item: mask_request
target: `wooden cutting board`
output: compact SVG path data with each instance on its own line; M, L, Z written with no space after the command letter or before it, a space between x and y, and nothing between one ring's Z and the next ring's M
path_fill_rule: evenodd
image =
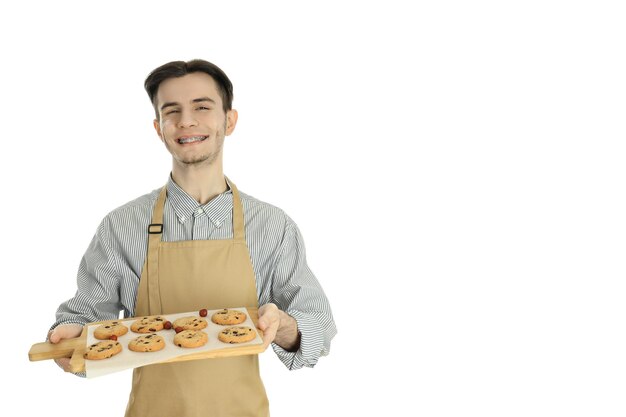
M35 361L64 358L70 358L70 372L85 372L85 361L83 356L87 348L87 340L88 326L112 321L111 320L91 323L83 327L83 331L79 337L70 339L65 339L56 344L46 342L33 344L29 352L29 361ZM260 353L264 351L263 345L247 345L213 350L181 355L158 363L164 363L202 359L228 357ZM256 330L262 338L264 333L258 328L258 308L254 307L247 307L249 315L256 327ZM132 318L124 318L123 321L132 320Z

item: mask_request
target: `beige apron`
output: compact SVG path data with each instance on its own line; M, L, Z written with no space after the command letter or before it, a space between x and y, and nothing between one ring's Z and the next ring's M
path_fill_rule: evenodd
M250 306L258 306L255 278L244 234L243 208L236 185L230 182L233 198L233 239L166 242L161 241L164 205L167 187L163 188L156 202L149 231L148 250L138 289L135 312L136 316L177 313L207 309ZM258 355L247 355L238 357L189 361L145 366L134 369L132 387L126 413L127 417L269 416L269 407L267 397L259 374Z

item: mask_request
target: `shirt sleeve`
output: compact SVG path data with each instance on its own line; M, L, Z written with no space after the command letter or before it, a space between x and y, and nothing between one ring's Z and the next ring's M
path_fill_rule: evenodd
M72 323L84 325L91 322L97 321L117 319L122 308L120 301L120 282L117 271L118 271L116 255L112 249L108 218L105 218L99 226L89 246L80 263L77 279L77 290L75 296L60 305L56 314L56 322L51 326L51 330L62 324L68 324Z
M305 246L301 235L294 222L287 218L285 233L276 262L272 279L272 302L296 320L300 337L300 346L296 352L289 352L272 343L273 350L288 369L295 370L304 367L313 367L321 356L327 355L330 350L330 342L337 332L328 300L319 283L308 266L306 261Z

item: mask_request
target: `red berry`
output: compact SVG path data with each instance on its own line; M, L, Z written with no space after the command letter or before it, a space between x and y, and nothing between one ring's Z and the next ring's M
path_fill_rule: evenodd
M110 340L117 341L117 339L118 339L116 335L111 335L109 338Z
M173 324L169 321L165 321L164 324L164 328L169 330L170 328L171 330L172 325Z
M176 333L179 333L184 330L182 327L176 327L175 330Z
M199 311L199 315L202 317L206 317L208 313L207 309L202 309Z

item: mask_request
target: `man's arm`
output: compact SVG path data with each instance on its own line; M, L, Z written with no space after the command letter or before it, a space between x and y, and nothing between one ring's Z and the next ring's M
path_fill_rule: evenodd
M119 263L112 247L108 220L106 217L99 226L81 261L77 276L77 291L74 297L61 304L56 314L57 320L51 329L60 324L74 323L83 325L90 322L105 320L117 319L121 310L119 280Z
M50 342L57 343L61 340L79 336L83 326L90 322L113 319L117 319L121 308L119 297L119 280L117 274L117 260L110 241L106 218L100 225L80 263L77 279L77 291L74 297L61 304L58 309L56 315L57 321L50 327L49 338ZM58 360L58 364L65 369L69 361Z
M264 338L266 346L273 342L273 349L284 364L290 369L298 369L304 366L313 367L321 356L328 354L331 340L337 332L328 301L319 283L307 265L304 243L297 227L291 219L287 218L285 232L275 264L272 277L271 300L261 300L266 303L259 308L259 327L267 334Z

